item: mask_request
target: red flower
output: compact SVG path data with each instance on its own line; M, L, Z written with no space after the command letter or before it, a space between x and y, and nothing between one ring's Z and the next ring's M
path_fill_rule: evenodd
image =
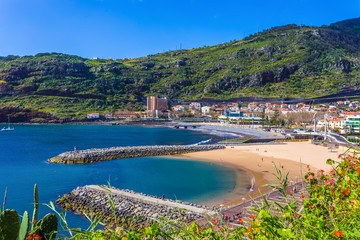
M339 230L335 232L334 235L338 237L344 236L344 233Z
M217 223L216 219L215 219L211 222L216 225Z
M255 216L251 215L250 219L253 219L257 217L258 216Z
M332 206L330 206L331 211L335 210L334 209L334 207Z
M248 226L247 232L250 232L252 229L251 225L249 228Z
M202 232L204 230L201 228L200 227L199 232Z
M341 158L342 154L340 154L339 153L338 158Z
M287 192L289 195L290 191L290 190L288 190Z
M307 178L310 180L315 178L311 175L307 175L309 176Z
M37 234L29 234L26 239L32 240L36 240L39 239L39 240L43 238Z
M243 221L240 217L237 222L241 224L243 223Z
M349 189L347 189L344 194L347 195L349 195L349 191L350 193Z
M360 168L359 168L355 171L358 173L360 173Z
M303 195L299 197L301 198L299 199L302 199L306 197Z

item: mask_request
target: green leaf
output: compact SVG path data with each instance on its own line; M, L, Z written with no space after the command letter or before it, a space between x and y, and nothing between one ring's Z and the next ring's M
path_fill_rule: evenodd
M327 159L326 162L326 164L331 165L332 165L336 162L335 161L331 159Z
M29 224L30 224L29 215L27 211L25 211L22 218L22 222L21 222L19 234L17 240L25 240L28 234Z
M19 216L15 210L11 210L7 209L0 215L0 240L16 240L19 232L20 226L20 221Z

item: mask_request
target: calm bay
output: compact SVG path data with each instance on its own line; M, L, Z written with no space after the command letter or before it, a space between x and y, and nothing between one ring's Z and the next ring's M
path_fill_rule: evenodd
M17 210L21 215L24 210L32 213L33 205L33 184L38 184L41 203L53 202L61 195L66 193L79 186L91 184L110 184L114 187L133 190L137 192L160 196L164 193L166 198L177 199L197 203L209 200L234 191L237 178L236 172L229 168L205 162L193 161L163 157L151 157L122 159L86 165L68 165L48 164L46 160L62 152L73 150L76 145L77 150L92 148L101 148L117 146L154 145L192 144L209 139L209 135L196 131L162 128L135 126L74 125L14 125L15 131L0 132L0 196L3 200L5 188L8 188L6 207ZM69 213L67 217L70 223L70 227L79 227L86 228L89 223L84 218ZM40 211L41 216L50 211L46 206L41 206Z

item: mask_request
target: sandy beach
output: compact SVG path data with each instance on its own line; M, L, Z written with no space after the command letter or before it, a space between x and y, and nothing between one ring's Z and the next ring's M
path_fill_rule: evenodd
M233 193L221 197L208 203L218 205L221 203L227 206L233 205L242 202L243 197L248 199L256 195L260 192L264 193L269 190L265 185L269 183L273 183L274 176L271 174L275 172L274 163L285 174L289 171L289 181L300 181L308 169L308 164L311 171L316 171L322 169L326 171L331 171L331 166L326 164L326 160L329 158L337 160L339 155L338 151L330 150L326 147L315 145L310 142L293 142L277 144L266 144L233 146L229 146L224 149L205 152L196 152L181 155L181 158L186 158L196 160L212 162L229 167L235 170L242 169L249 173L249 183L254 176L255 182L254 191L245 195L245 196L237 191L236 187ZM241 185L238 181L237 186ZM300 165L300 159L302 164Z

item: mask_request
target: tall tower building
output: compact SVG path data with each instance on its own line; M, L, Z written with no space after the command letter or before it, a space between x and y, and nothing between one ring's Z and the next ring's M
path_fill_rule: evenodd
M147 99L147 111L153 111L157 110L158 101L158 97L156 96L148 96Z
M155 96L148 96L147 99L147 110L148 114L154 116L154 112L159 111L167 111L168 109L168 102L167 98L163 98Z
M158 98L157 106L157 110L162 111L167 111L168 109L168 102L167 98Z

